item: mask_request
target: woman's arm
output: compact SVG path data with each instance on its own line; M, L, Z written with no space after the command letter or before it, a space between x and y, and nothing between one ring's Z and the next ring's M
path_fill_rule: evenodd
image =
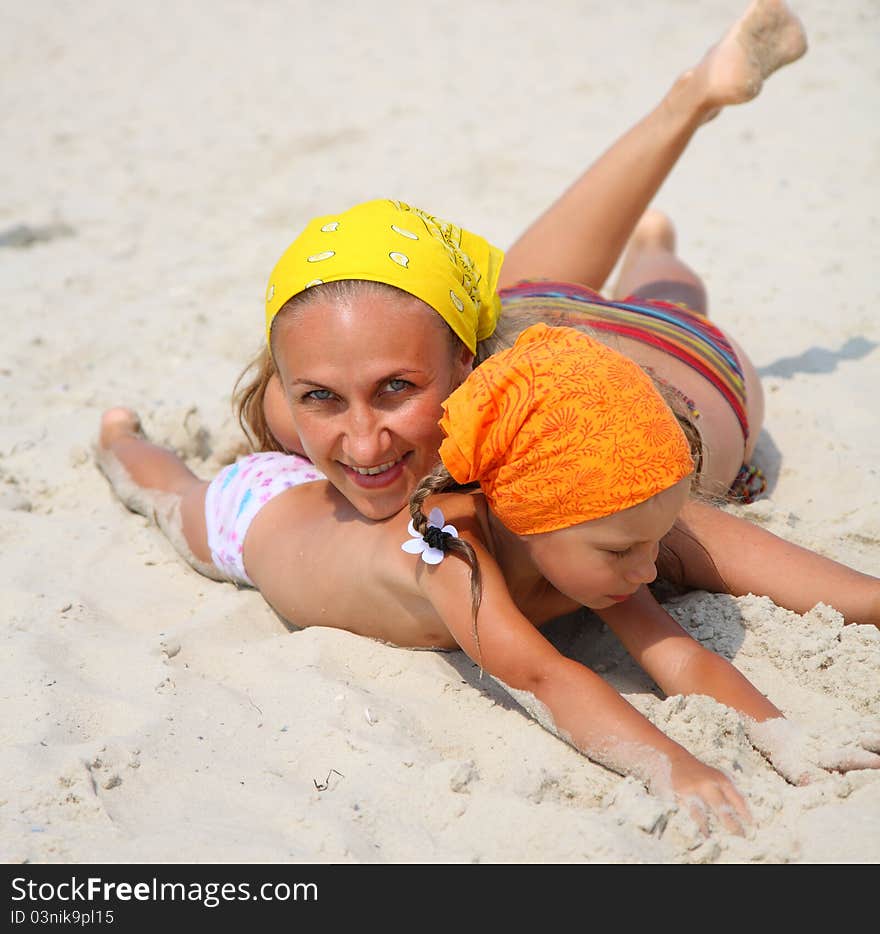
M776 604L798 613L806 613L821 601L831 605L841 613L847 623L871 624L880 627L880 579L860 572L781 538L749 521L693 499L687 504L674 528L663 542L678 557L684 585L690 588L741 595L749 593L769 597Z

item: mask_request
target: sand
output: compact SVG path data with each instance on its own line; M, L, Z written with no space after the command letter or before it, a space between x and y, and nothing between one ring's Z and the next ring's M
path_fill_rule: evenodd
M750 744L736 715L707 698L662 698L594 620L555 624L550 635L563 650L602 671L634 705L708 762L730 771L755 812L756 826L744 839L720 831L702 839L688 817L582 756L533 721L464 655L398 650L335 630L289 631L255 593L205 579L183 564L160 532L117 502L90 453L101 410L116 403L137 408L151 436L174 446L206 477L235 456L240 439L228 401L235 376L260 344L263 285L280 250L310 216L377 196L401 197L507 244L723 30L740 7L730 2L528 3L517 0L384 5L209 2L126 5L97 0L75 5L36 0L0 11L3 202L0 206L0 400L0 584L2 731L0 758L0 861L42 863L467 863L835 863L880 861L880 772L832 773L803 788L788 784ZM751 353L765 381L768 414L757 457L771 479L768 496L737 511L800 543L880 576L880 323L878 319L878 40L873 0L833 7L811 0L796 5L811 38L807 58L773 76L758 100L726 112L700 133L655 201L677 222L681 253L707 280L713 314ZM693 594L670 602L670 610L703 641L726 655L803 728L826 739L880 721L880 632L843 623L829 606L798 616L762 598Z

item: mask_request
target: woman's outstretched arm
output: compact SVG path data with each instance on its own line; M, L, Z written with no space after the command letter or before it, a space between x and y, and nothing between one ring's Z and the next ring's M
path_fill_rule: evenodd
M682 584L688 588L741 596L749 593L770 598L777 605L801 614L808 612L819 602L831 605L841 613L847 623L871 624L880 627L880 578L862 573L796 544L787 541L745 519L708 504L691 499L664 543L677 557L681 570Z

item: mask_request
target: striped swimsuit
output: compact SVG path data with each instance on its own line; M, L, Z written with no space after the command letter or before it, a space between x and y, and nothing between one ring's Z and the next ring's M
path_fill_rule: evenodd
M724 397L737 417L745 441L749 435L743 371L735 352L721 331L707 318L681 305L664 301L629 298L623 301L610 301L585 286L564 282L538 280L521 282L499 292L505 310L523 309L536 312L548 323L580 323L596 331L620 335L657 347L681 360L708 380Z

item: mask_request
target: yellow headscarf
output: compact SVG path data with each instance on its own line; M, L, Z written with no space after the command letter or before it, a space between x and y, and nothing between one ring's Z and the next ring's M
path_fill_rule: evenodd
M501 307L496 288L504 253L476 235L397 200L375 200L354 207L342 213L314 218L285 252L271 274L266 295L266 319L267 341L275 315L289 299L315 284L350 279L361 279L393 285L415 296L436 310L472 353L479 342L493 333Z
M453 478L462 484L478 481L491 508L507 528L518 534L531 534L564 528L618 512L648 499L691 474L694 467L689 445L678 421L645 372L632 361L575 329L538 324L524 330L513 347L487 358L446 400L440 424L446 435L439 454Z

